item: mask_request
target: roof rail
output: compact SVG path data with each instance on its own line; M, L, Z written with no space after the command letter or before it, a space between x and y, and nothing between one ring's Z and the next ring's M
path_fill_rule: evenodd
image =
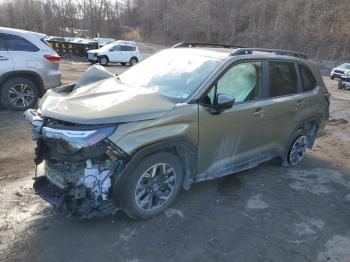
M277 55L283 55L292 56L300 58L307 59L307 58L306 54L292 51L275 49L257 48L238 48L238 49L234 51L229 55L233 56L240 55L252 54L253 51L273 53Z
M218 44L214 43L196 42L181 42L177 44L176 44L170 48L172 48L189 47L187 48L196 47L206 47L229 48L243 48L242 46L238 46L227 44Z

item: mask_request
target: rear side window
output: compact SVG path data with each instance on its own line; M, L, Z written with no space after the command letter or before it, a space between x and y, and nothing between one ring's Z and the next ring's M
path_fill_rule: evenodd
M7 35L6 37L7 47L9 51L18 51L35 52L39 51L39 48L35 46L35 45L23 38L15 35Z
M314 89L316 85L316 81L312 73L309 68L303 65L299 65L302 80L303 90L304 91L310 91Z
M271 61L269 63L269 96L272 97L282 96L287 95L294 94L298 92L297 87L298 87L297 80L297 76L294 64L289 62Z
M121 51L135 51L136 49L136 47L128 46L121 46Z
M3 34L0 34L0 51L7 51L5 43L5 38L4 40Z

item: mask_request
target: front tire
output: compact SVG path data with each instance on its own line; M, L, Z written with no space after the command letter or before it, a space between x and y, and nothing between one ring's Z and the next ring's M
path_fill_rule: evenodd
M138 167L131 172L126 179L126 183L122 195L122 209L131 219L147 219L159 214L169 206L175 199L179 191L180 191L183 179L183 172L182 167L177 157L173 154L165 152L160 152L145 158L139 163Z
M107 56L100 56L98 59L100 64L104 66L107 66L109 62L109 60Z
M37 104L39 96L38 88L34 82L26 78L22 77L16 77L6 81L3 85L1 89L1 102L3 106L10 110L23 111L33 107Z

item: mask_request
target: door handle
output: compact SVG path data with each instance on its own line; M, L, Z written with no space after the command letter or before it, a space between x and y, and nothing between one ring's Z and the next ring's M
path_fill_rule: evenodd
M10 59L8 57L0 56L0 61L5 61Z
M261 109L263 108L257 108L254 112L253 114L256 116L264 116L265 111L263 110Z

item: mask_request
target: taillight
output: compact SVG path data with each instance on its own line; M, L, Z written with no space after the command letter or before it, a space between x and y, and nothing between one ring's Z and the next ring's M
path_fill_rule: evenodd
M59 63L61 58L59 57L61 56L55 55L44 55L44 59L45 58L51 62L55 63Z

